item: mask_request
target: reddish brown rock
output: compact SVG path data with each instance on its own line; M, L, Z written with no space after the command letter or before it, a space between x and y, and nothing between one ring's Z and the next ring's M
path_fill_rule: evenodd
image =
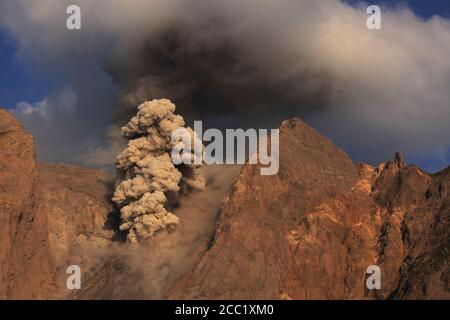
M280 131L280 169L278 174L273 176L260 176L258 166L246 165L236 180L229 196L223 204L214 239L209 250L196 267L169 291L170 298L219 299L278 299L291 296L299 297L289 289L294 286L298 292L299 277L308 276L295 266L296 262L289 240L293 229L305 220L305 213L334 196L348 191L358 178L358 170L345 153L337 148L327 139L298 119L284 121ZM321 269L316 264L307 264L304 271ZM315 255L319 256L323 253L316 251Z
M0 109L0 298L16 299L27 298L41 299L63 297L66 293L65 286L66 270L71 250L86 243L100 245L111 240L113 233L108 225L108 216L112 209L109 202L107 177L98 171L62 165L36 165L33 139L7 111Z
M70 297L79 298L131 298L154 297L150 283L160 289L175 281L166 294L167 298L227 299L450 299L449 238L450 206L450 168L433 175L425 172L414 166L407 166L401 154L397 154L394 159L376 167L355 164L327 139L298 119L284 121L280 131L280 170L276 176L261 176L258 166L246 165L235 180L230 193L222 204L212 239L206 249L209 231L193 233L198 223L182 225L180 234L161 242L184 248L182 257L168 255L182 276L160 277L146 273L147 282L137 270L149 271L154 257L147 261L136 254L134 261L114 253L112 259L94 259L83 250L108 247L110 252L114 221L110 201L110 180L99 171L64 165L42 165L35 162L33 140L7 111L0 111L0 298L68 298L70 293L65 288L65 268L76 259L84 270L94 263L90 277L83 280L84 288ZM365 286L366 270L369 265L379 265L382 273L382 288L371 292ZM214 204L208 195L197 194L198 200L213 208ZM191 250L185 237L194 243L201 244L205 249ZM187 205L183 218L196 219ZM156 272L164 272L166 265L156 263ZM186 261L183 256L196 256ZM168 253L158 252L162 258Z
M232 191L222 207L214 239L209 250L197 265L167 292L168 298L211 299L373 299L450 298L449 283L449 230L450 212L449 199L450 168L436 175L431 175L413 166L405 166L403 156L398 153L394 159L375 168L361 164L356 168L344 153L299 120L284 121L281 131L281 167L277 176L261 177L256 167L246 165L236 180ZM382 276L382 290L369 291L365 286L366 270L369 265L380 265Z
M42 298L47 296L50 289L53 285L53 267L49 258L49 249L47 217L42 209L41 194L38 185L39 174L35 162L34 145L32 137L25 131L9 113L4 110L0 110L0 244L0 298Z

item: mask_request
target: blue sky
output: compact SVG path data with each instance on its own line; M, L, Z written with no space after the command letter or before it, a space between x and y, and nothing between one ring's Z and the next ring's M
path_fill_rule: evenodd
M28 65L24 65L17 53L15 43L4 31L0 29L0 107L14 108L18 102L22 101L35 102L40 101L47 95L57 89L61 82L55 78L55 74L50 75L42 73ZM418 15L425 19L434 15L438 15L450 18L450 0L410 0L404 2L408 4L413 10ZM440 155L440 159L428 159L425 161L419 161L418 165L429 171L434 171L442 166L442 159L450 158L450 151ZM386 0L371 0L366 2L373 4L381 4L394 5L400 1ZM356 0L347 0L346 2L353 4L360 2ZM416 159L408 159L414 162Z
M372 4L388 5L390 6L395 5L401 2L407 3L412 10L417 14L425 18L435 15L439 15L445 17L450 17L450 1L446 0L410 0L406 1L390 0L366 0L365 2ZM359 0L347 0L346 3L354 4L360 2Z
M52 86L51 83L51 79L41 77L38 73L34 72L22 64L19 57L17 57L14 43L4 32L0 32L0 106L8 108L12 108L15 107L16 103L23 100L28 101L40 101Z

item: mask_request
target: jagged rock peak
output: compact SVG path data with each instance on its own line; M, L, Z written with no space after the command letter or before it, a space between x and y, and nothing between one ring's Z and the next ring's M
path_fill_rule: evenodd
M403 153L401 152L397 152L396 151L394 160L400 169L404 167L405 167L405 163Z

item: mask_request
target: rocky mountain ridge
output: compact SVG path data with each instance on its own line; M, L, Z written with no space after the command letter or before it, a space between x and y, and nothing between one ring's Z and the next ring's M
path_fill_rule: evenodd
M49 165L36 163L33 138L24 129L7 111L0 109L0 299L14 299L31 298L35 299L52 298L61 298L64 294L59 289L68 264L69 257L76 246L94 238L97 244L108 243L115 233L107 227L108 216L112 208L107 196L109 192L107 176L97 171L65 165Z
M224 203L211 247L198 264L167 293L170 298L217 299L415 299L450 298L449 238L450 206L449 190L450 182L449 168L433 176L414 166L405 166L402 154L397 154L395 159L374 167L364 164L354 165L347 156L314 130L298 119L283 122L280 135L280 171L277 176L265 177L257 175L255 167L246 165L237 179L229 196ZM377 265L381 268L382 285L381 290L368 291L365 285L367 266Z
M449 238L450 204L450 167L436 174L429 174L414 166L406 166L400 153L394 159L375 167L364 164L354 164L349 157L329 140L297 118L283 121L280 131L280 170L276 176L260 176L258 166L245 165L235 179L230 191L220 207L217 220L211 231L211 237L197 253L198 257L182 274L162 288L164 297L173 299L450 299ZM99 171L72 166L38 164L35 160L33 139L7 111L0 110L0 299L33 298L68 298L72 293L65 289L65 268L79 253L120 244L115 213L110 201L113 181ZM84 287L72 297L84 299L114 298L123 275L129 271L123 261L103 262L84 280ZM369 265L379 265L382 273L382 286L380 290L369 290L365 287L366 269ZM149 297L141 292L152 288L141 288L121 298ZM141 282L137 276L126 274L128 281Z

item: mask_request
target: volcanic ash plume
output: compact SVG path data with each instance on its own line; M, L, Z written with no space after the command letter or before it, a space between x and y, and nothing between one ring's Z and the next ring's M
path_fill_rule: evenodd
M197 170L199 165L182 164L176 167L173 163L170 154L180 140L172 141L172 133L176 130L184 135L189 135L193 143L200 143L203 149L201 142L191 128L184 128L185 123L182 117L174 114L175 106L169 99L146 101L138 107L138 112L121 131L122 136L129 139L128 146L116 157L116 167L123 174L124 178L117 187L112 199L120 208L121 223L120 230L129 230L127 240L134 243L153 236L156 232L164 230L172 231L179 222L179 218L168 210L177 202L178 195L181 190L197 189L202 190L205 186L205 180ZM194 148L186 148L180 153L181 158L195 158L200 156L194 152Z

